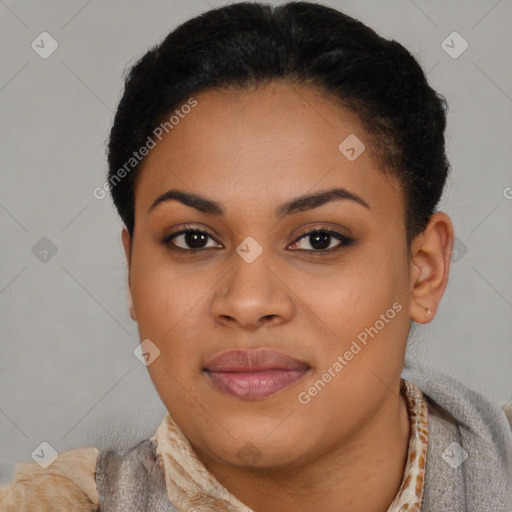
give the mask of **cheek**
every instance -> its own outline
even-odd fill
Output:
[[[205,289],[204,278],[201,272],[192,272],[180,266],[173,265],[161,255],[158,248],[153,254],[148,250],[134,256],[131,268],[131,289],[139,327],[155,336],[161,337],[181,320],[186,317],[189,311],[193,313],[193,308],[200,302]]]
[[[380,314],[385,312],[401,295],[401,286],[393,269],[386,262],[358,259],[349,264],[334,266],[325,274],[311,279],[297,278],[294,290],[300,290],[301,298],[315,312],[317,317],[337,332],[343,332],[347,335],[353,333],[353,329],[364,327],[368,322],[377,320]],[[298,285],[302,280],[302,286]]]
[[[304,313],[318,333],[317,340],[318,371],[322,373],[334,364],[338,356],[347,354],[347,358],[345,374],[353,374],[357,378],[357,372],[371,368],[378,374],[389,375],[394,374],[401,363],[401,356],[404,346],[409,326],[409,321],[406,307],[407,287],[406,273],[397,256],[391,254],[377,258],[359,259],[354,264],[334,268],[330,275],[317,279],[315,283],[307,281],[303,288],[305,303]]]
[[[199,372],[201,350],[208,342],[208,332],[204,327],[207,320],[205,316],[205,290],[209,289],[205,281],[205,273],[195,272],[193,276],[185,275],[183,271],[179,274],[169,265],[159,265],[148,262],[144,265],[133,265],[131,279],[132,294],[136,315],[140,340],[150,339],[160,350],[159,358],[148,366],[148,370],[157,387],[166,386],[175,378],[183,385],[191,380]]]

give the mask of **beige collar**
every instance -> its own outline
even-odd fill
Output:
[[[155,441],[160,464],[164,471],[167,493],[170,500],[178,509],[197,512],[201,511],[230,512],[254,512],[242,503],[217,481],[208,471],[199,459],[181,429],[167,413],[151,440]],[[393,502],[387,512],[400,512],[405,509],[409,512],[420,511],[423,496],[427,442],[427,405],[422,393],[412,382],[401,379],[401,391],[407,404],[411,426],[411,433],[406,466],[401,486]]]

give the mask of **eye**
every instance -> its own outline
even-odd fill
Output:
[[[162,243],[172,249],[179,249],[191,252],[203,250],[212,248],[205,245],[208,238],[214,240],[212,236],[208,232],[193,226],[184,226],[184,228],[165,237],[162,241]],[[176,240],[186,245],[180,245],[175,240]]]
[[[336,231],[324,228],[316,228],[302,234],[290,247],[297,246],[301,240],[305,239],[312,249],[306,248],[299,248],[299,250],[304,250],[310,252],[318,252],[329,253],[350,245],[354,242],[354,240]],[[337,240],[341,243],[333,247],[330,244],[334,241]]]

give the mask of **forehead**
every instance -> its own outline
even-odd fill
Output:
[[[376,203],[375,213],[390,203],[400,216],[401,190],[395,179],[380,172],[372,155],[369,138],[356,115],[331,101],[316,88],[279,81],[274,82],[243,92],[231,90],[208,90],[192,96],[198,104],[175,118],[178,122],[167,132],[145,158],[139,171],[135,193],[136,211],[143,213],[148,210],[153,200],[168,189],[176,188],[213,198],[225,204],[245,198],[245,208],[252,205],[261,207],[268,199],[273,205],[317,189],[341,186]]]

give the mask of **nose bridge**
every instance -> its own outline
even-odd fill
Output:
[[[233,255],[233,271],[229,273],[227,287],[229,293],[248,293],[253,296],[260,295],[269,295],[271,291],[272,285],[271,281],[275,278],[269,268],[270,260],[267,254],[262,254],[253,261],[244,259],[240,254]],[[241,243],[237,252],[245,250]],[[251,249],[247,252],[250,253]]]
[[[245,239],[237,248],[232,257],[232,271],[228,273],[219,292],[213,301],[212,314],[218,318],[230,318],[246,325],[257,323],[261,318],[271,316],[288,317],[292,310],[291,300],[286,288],[277,277],[271,251],[264,251],[260,245],[256,246],[255,241]]]
[[[268,250],[263,251],[263,248],[259,249],[252,240],[244,240],[237,248],[232,257],[232,270],[228,275],[223,288],[223,295],[229,294],[234,295],[246,295],[255,299],[266,297],[268,300],[272,292],[275,278],[274,274],[270,269],[272,265],[272,259]]]

